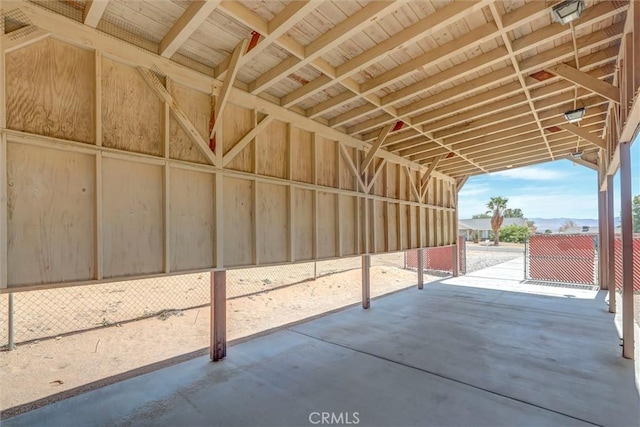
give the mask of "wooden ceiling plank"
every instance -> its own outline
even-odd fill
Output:
[[[96,28],[105,12],[109,2],[109,0],[88,0],[85,5],[83,13],[83,20],[84,24],[92,27]]]
[[[192,1],[182,15],[176,21],[171,28],[163,38],[159,45],[159,55],[169,58],[182,46],[208,17],[220,3],[221,0],[212,0],[198,1]]]

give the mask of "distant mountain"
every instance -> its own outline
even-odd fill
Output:
[[[598,227],[598,219],[570,218],[528,218],[534,221],[538,231],[543,231],[549,229],[555,232],[568,221],[572,221],[578,226]],[[619,218],[615,217],[614,224],[618,225],[620,221]]]

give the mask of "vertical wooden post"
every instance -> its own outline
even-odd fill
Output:
[[[423,289],[424,281],[424,250],[423,248],[419,248],[418,250],[417,248],[417,262],[418,284],[418,289]]]
[[[8,196],[7,191],[7,138],[5,133],[0,130],[0,289],[7,288],[8,284],[8,259],[7,255],[8,249],[8,226],[7,203]]]
[[[606,244],[607,240],[606,213],[606,191],[600,191],[600,185],[602,181],[604,168],[603,156],[600,157],[600,166],[597,177],[598,193],[598,251],[598,283],[601,289],[606,290],[608,289],[607,271],[608,262],[607,253],[608,245]]]
[[[460,274],[460,258],[459,256],[460,252],[458,222],[458,196],[457,191],[452,191],[453,195],[452,196],[455,202],[454,210],[453,215],[453,238],[454,242],[453,249],[453,264],[452,273],[454,277],[458,277]]]
[[[363,254],[362,257],[362,305],[363,309],[368,309],[370,306],[370,266],[371,260],[369,254]]]
[[[620,143],[619,145],[620,161],[620,181],[621,215],[622,231],[621,229],[622,247],[622,303],[623,357],[633,360],[634,354],[634,313],[633,308],[634,304],[633,297],[633,242],[631,178],[631,168],[630,143]]]
[[[606,206],[606,217],[607,241],[606,241],[608,257],[608,265],[606,266],[609,292],[609,313],[616,313],[616,285],[615,262],[615,241],[614,218],[614,198],[613,175],[607,175]]]
[[[211,335],[210,348],[210,356],[212,361],[218,361],[222,359],[226,356],[226,270],[212,272],[210,285],[211,293],[211,320],[210,331]]]

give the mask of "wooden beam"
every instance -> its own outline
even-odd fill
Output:
[[[620,103],[620,96],[619,89],[608,83],[602,81],[572,67],[565,64],[561,64],[554,67],[548,68],[547,71],[560,76],[584,88],[600,95],[616,103]]]
[[[222,167],[226,166],[237,154],[238,154],[261,132],[267,127],[274,118],[273,116],[267,115],[252,129],[246,134],[230,149],[224,154]]]
[[[30,25],[1,36],[3,39],[2,46],[2,50],[6,53],[23,48],[44,39],[48,38],[51,34],[49,31],[43,30],[31,25]]]
[[[456,180],[456,192],[459,193],[468,180],[469,178],[469,176],[465,176]]]
[[[598,147],[606,150],[606,145],[605,141],[600,138],[596,135],[582,128],[570,123],[567,123],[558,125],[561,129],[565,130],[574,134],[588,141]]]
[[[429,186],[431,176],[442,159],[443,160],[445,157],[445,155],[440,155],[433,160],[429,166],[427,170],[422,177],[420,185],[421,187],[421,196],[420,200],[422,200],[426,193]]]
[[[599,170],[598,165],[582,158],[571,158],[570,160],[574,163],[588,168],[594,170],[598,171]]]
[[[29,2],[22,0],[13,0],[2,3],[3,11],[19,9],[36,26],[50,32],[60,39],[76,45],[99,50],[127,64],[149,68],[157,67],[159,71],[170,77],[176,82],[205,93],[216,94],[222,84],[219,80],[183,66],[156,54],[142,50],[128,43]],[[235,103],[258,109],[267,114],[276,114],[280,120],[291,122],[308,131],[314,132],[359,150],[367,149],[369,144],[300,114],[275,104],[273,101],[252,95],[241,89],[233,87],[230,100]],[[381,150],[379,156],[401,165],[405,165],[414,170],[422,169],[422,166],[398,155]],[[256,28],[261,28],[266,31],[266,26],[261,26],[252,12],[244,21],[256,24]],[[221,7],[225,12],[236,9],[238,4],[234,2],[225,2]]]
[[[299,59],[295,57],[291,57],[265,73],[249,84],[249,90],[251,94],[256,94],[262,91],[275,82],[303,67],[310,64],[314,60],[320,57],[332,49],[370,25],[379,18],[402,6],[402,2],[398,2],[376,1],[369,4],[347,18],[331,29],[323,33],[304,48],[304,59]]]
[[[404,167],[403,168],[403,169],[408,179],[408,181],[410,185],[410,189],[416,199],[416,201],[421,202],[421,195],[418,191],[415,183],[414,178],[411,172],[408,168]]]
[[[622,331],[623,357],[629,359],[634,359],[634,323],[634,272],[632,198],[631,161],[630,148],[632,143],[620,143],[620,189],[621,211],[621,248],[622,310]]]
[[[148,85],[153,89],[161,100],[168,103],[175,118],[185,132],[211,165],[217,166],[215,156],[207,143],[189,119],[178,103],[162,84],[158,78],[150,71],[142,67],[138,67],[139,72]]]
[[[390,124],[383,128],[380,132],[377,139],[371,147],[367,153],[360,167],[361,172],[367,171],[366,170],[381,147],[383,142],[390,132],[394,125]]]
[[[374,184],[377,179],[384,168],[387,162],[387,160],[386,159],[382,159],[380,163],[376,169],[371,179],[368,184],[367,189],[367,193],[369,193],[373,187]]]
[[[83,13],[83,20],[84,24],[95,28],[97,27],[108,5],[109,0],[88,0],[85,5]]]
[[[353,160],[347,151],[344,145],[340,142],[338,142],[342,156],[347,163],[347,166],[357,180],[358,185],[363,193],[368,193],[368,189],[358,171]]]
[[[215,106],[215,114],[214,112],[215,121],[210,134],[210,139],[213,139],[217,131],[220,127],[223,121],[223,112],[231,92],[232,87],[239,69],[240,60],[247,47],[248,41],[244,38],[236,47],[233,52],[230,60],[229,71],[226,76],[217,98]]]
[[[293,1],[267,23],[267,33],[258,32],[261,36],[257,45],[243,55],[240,63],[241,66],[250,62],[268,47],[279,40],[288,31],[307,15],[316,8],[319,4],[316,0],[301,0],[297,1]],[[229,69],[230,61],[228,57],[215,68],[215,76],[220,79],[224,78]]]
[[[180,17],[179,17],[160,43],[158,52],[161,56],[169,58],[175,53],[208,17],[219,4],[221,0],[194,0],[189,5]]]

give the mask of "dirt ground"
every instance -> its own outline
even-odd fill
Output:
[[[209,335],[209,307],[171,312],[151,318],[18,346],[16,351],[0,353],[0,408],[4,410],[54,395],[71,389],[207,347]],[[269,290],[253,295],[229,300],[227,305],[228,339],[233,340],[359,302],[361,298],[361,271],[357,269],[331,275],[285,288]],[[371,267],[372,297],[416,285],[416,273],[380,263]],[[425,281],[438,280],[433,276],[426,276]]]

